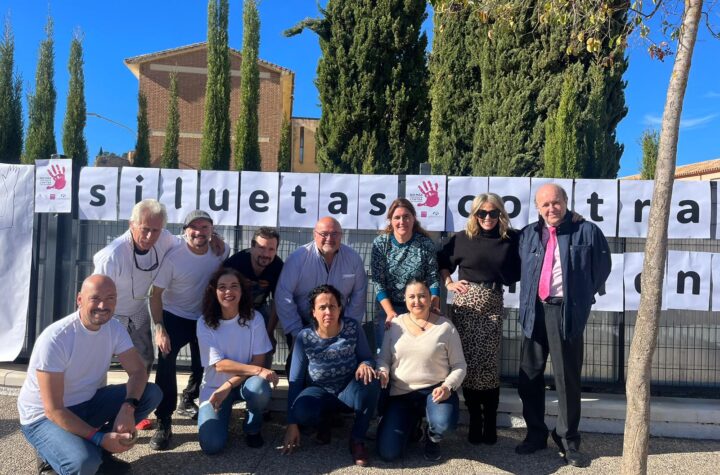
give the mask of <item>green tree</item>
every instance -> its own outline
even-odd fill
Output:
[[[291,171],[291,122],[284,117],[283,117],[278,153],[278,163],[277,170],[283,172],[287,172]]]
[[[63,129],[63,154],[73,159],[73,178],[79,177],[80,168],[88,164],[88,153],[84,130],[86,123],[86,105],[84,92],[83,51],[79,33],[77,33],[71,42],[70,55],[68,63],[68,67],[70,78]]]
[[[240,93],[240,110],[236,126],[236,138],[234,156],[236,170],[261,171],[261,158],[258,140],[259,135],[258,126],[259,86],[259,78],[258,55],[260,38],[259,34],[260,22],[257,7],[256,0],[245,0],[243,15],[243,42]]]
[[[168,109],[168,120],[165,131],[165,137],[161,161],[161,167],[176,169],[179,167],[179,146],[180,118],[178,104],[178,93],[177,76],[174,72],[170,78],[170,95]]]
[[[29,121],[23,157],[23,163],[33,164],[36,159],[48,159],[57,152],[54,129],[54,121],[56,102],[56,92],[54,86],[54,53],[53,22],[52,18],[48,17],[45,30],[46,38],[41,42],[36,77],[34,94],[30,94],[28,98],[29,106]]]
[[[19,163],[22,152],[23,135],[23,128],[21,88],[21,78],[14,72],[14,40],[9,15],[5,20],[3,36],[0,42],[0,162],[11,163]]]
[[[101,156],[105,154],[104,153],[102,146],[101,146],[97,154],[97,156]]]
[[[209,0],[208,5],[207,78],[205,97],[205,114],[201,150],[200,169],[228,170],[231,152],[229,107],[230,103],[230,64],[228,44],[228,0]]]
[[[565,75],[558,108],[556,113],[550,116],[545,123],[546,129],[546,138],[544,150],[544,177],[555,177],[578,178],[583,176],[584,170],[582,158],[584,154],[582,138],[577,127],[581,113],[578,102],[583,91],[578,88],[579,76],[583,74],[582,66],[578,64],[568,69]]]
[[[322,53],[318,66],[316,83],[319,91],[322,112],[317,134],[317,164],[322,171],[354,173],[402,173],[417,172],[418,164],[427,161],[429,124],[428,75],[425,52],[427,41],[426,35],[420,31],[425,16],[425,0],[369,0],[353,1],[329,0],[325,9],[321,9],[324,18],[304,21],[285,33],[290,36],[308,28],[318,34]]]
[[[660,133],[656,130],[646,129],[642,134],[640,140],[642,151],[641,179],[648,180],[654,179],[660,138]]]
[[[138,96],[137,134],[135,149],[135,154],[133,160],[133,166],[138,167],[149,167],[151,162],[149,139],[150,132],[148,123],[147,100],[145,95],[139,91]]]

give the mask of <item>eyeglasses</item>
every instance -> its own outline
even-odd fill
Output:
[[[155,247],[153,245],[152,249],[154,253],[155,262],[148,268],[144,268],[140,267],[140,266],[137,259],[137,252],[135,252],[135,248],[133,248],[133,256],[135,267],[140,270],[148,272],[157,269],[159,265],[159,261],[157,251]]]
[[[340,232],[322,232],[314,231],[316,235],[320,236],[323,239],[333,238],[334,239],[339,237],[343,234]]]
[[[154,258],[155,262],[148,268],[144,268],[139,265],[137,258],[137,252],[136,254],[134,243],[133,244],[133,248],[132,250],[135,268],[141,271],[146,272],[151,272],[155,270],[159,267],[159,260],[157,251],[154,245],[151,250],[154,252]],[[148,295],[149,288],[145,290],[143,294],[136,295],[135,291],[134,278],[134,269],[132,269],[130,274],[131,280],[131,289],[132,299],[138,301],[146,300]],[[151,281],[152,282],[155,276],[152,276]]]
[[[494,209],[490,211],[484,210],[479,210],[475,215],[481,219],[485,219],[489,216],[492,219],[498,219],[500,215],[500,210],[496,209]]]

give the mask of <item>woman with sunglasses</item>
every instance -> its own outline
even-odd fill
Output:
[[[509,285],[520,280],[520,263],[518,251],[518,233],[512,229],[501,198],[493,193],[479,194],[473,201],[471,213],[464,232],[456,233],[446,244],[438,255],[440,273],[447,289],[455,294],[452,309],[453,321],[458,331],[467,363],[467,375],[463,383],[463,394],[470,418],[468,440],[474,444],[493,444],[497,441],[496,416],[499,399],[499,357],[503,319],[503,285]],[[459,267],[459,280],[453,281],[450,275]]]

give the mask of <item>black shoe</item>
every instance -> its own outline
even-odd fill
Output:
[[[316,434],[315,435],[315,439],[319,445],[326,445],[331,442],[332,432],[331,424],[327,421],[323,421],[318,425]]]
[[[495,424],[495,420],[491,420],[490,418],[486,418],[483,427],[482,442],[487,445],[492,445],[496,444],[497,440],[497,428]]]
[[[183,415],[192,419],[197,420],[199,410],[193,399],[187,397],[183,397],[180,402],[177,409],[177,414]]]
[[[169,442],[172,436],[171,421],[169,420],[158,420],[158,428],[153,435],[150,440],[149,444],[152,449],[161,451],[169,449]]]
[[[119,475],[129,473],[131,469],[131,465],[130,463],[119,459],[115,457],[110,453],[104,450],[102,452],[102,462],[98,470],[97,474],[102,475]]]
[[[248,447],[253,448],[259,448],[263,446],[264,445],[264,441],[261,435],[261,433],[256,433],[258,434],[246,434],[246,443]]]
[[[439,443],[435,442],[428,436],[425,441],[424,452],[424,458],[429,461],[436,461],[440,460],[441,456]]]
[[[36,466],[38,475],[57,475],[57,472],[53,469],[51,465],[45,461],[38,455],[36,455]]]
[[[539,439],[541,440],[532,440],[526,438],[524,441],[515,447],[515,453],[522,455],[526,455],[531,454],[539,450],[547,449],[547,440]]]
[[[572,448],[565,449],[562,439],[554,430],[551,433],[551,437],[558,447],[560,455],[564,458],[567,464],[579,468],[584,468],[590,466],[590,458],[584,453],[576,449]]]

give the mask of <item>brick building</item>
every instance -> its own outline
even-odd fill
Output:
[[[315,118],[293,117],[291,139],[292,146],[291,161],[291,170],[294,172],[318,172],[318,167],[316,161],[316,147],[315,138],[320,119]]]
[[[125,60],[126,65],[139,81],[139,89],[146,95],[148,103],[148,119],[150,131],[150,148],[153,166],[159,166],[165,135],[169,98],[170,73],[175,72],[177,76],[180,119],[180,139],[179,144],[180,168],[199,168],[204,114],[205,90],[207,76],[207,45],[205,42],[133,57]],[[259,59],[260,83],[259,128],[259,140],[263,171],[277,171],[277,157],[283,117],[291,121],[294,78],[294,72]],[[230,112],[232,141],[234,146],[235,124],[239,113],[241,52],[230,48],[231,75]]]
[[[720,180],[720,158],[716,159],[710,160],[684,165],[676,166],[675,176],[675,180],[715,181]],[[636,174],[624,178],[624,179],[637,180],[641,179],[640,174]]]

